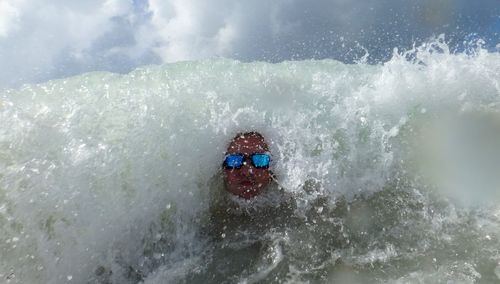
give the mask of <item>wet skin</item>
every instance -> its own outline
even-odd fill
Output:
[[[255,168],[251,163],[250,159],[246,159],[241,168],[237,169],[224,169],[224,179],[227,191],[246,199],[250,199],[263,192],[263,191],[271,181],[271,173],[269,169]],[[246,155],[247,157],[255,153],[265,153],[269,151],[268,145],[263,138],[256,135],[244,135],[233,139],[228,148],[226,154],[231,154],[240,153]]]

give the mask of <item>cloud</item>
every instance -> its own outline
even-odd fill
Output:
[[[155,47],[155,51],[159,54],[164,61],[169,62],[173,61],[198,59],[212,56],[218,51],[224,52],[230,46],[232,39],[232,35],[231,30],[226,28],[226,20],[230,17],[232,1],[218,1],[215,6],[213,2],[190,0],[173,0],[168,2],[159,0],[151,0],[149,3],[149,10],[152,16],[150,25],[158,40],[159,45]]]
[[[8,35],[10,31],[16,28],[19,21],[19,12],[16,6],[20,1],[9,0],[5,0],[0,3],[0,38],[5,37]]]
[[[131,4],[124,5],[124,1],[113,0],[101,1],[58,1],[43,0],[34,2],[16,1],[0,2],[8,10],[1,10],[2,16],[11,15],[6,18],[2,17],[2,36],[0,40],[0,85],[14,85],[20,83],[37,81],[53,77],[61,66],[54,65],[69,58],[76,62],[80,61],[80,65],[93,65],[94,55],[86,54],[101,37],[116,28],[115,19],[125,17],[132,21],[131,14]],[[66,73],[71,75],[71,70],[66,70]],[[107,49],[108,53],[113,51]]]
[[[371,62],[383,61],[391,55],[394,47],[405,48],[428,37],[445,32],[449,41],[458,46],[472,33],[489,41],[493,49],[498,43],[498,21],[500,9],[495,0],[485,0],[480,3],[463,0],[453,1],[370,0],[364,1],[334,0],[277,0],[273,1],[261,0],[248,1],[238,0],[108,0],[104,1],[50,0],[29,1],[25,0],[0,0],[0,88],[10,87],[78,74],[88,71],[105,70],[116,72],[126,72],[140,65],[217,57],[228,57],[246,61],[261,60],[275,62],[283,60],[315,58],[332,58],[346,62],[351,62],[369,52]]]
[[[278,0],[270,2],[262,0],[248,1],[235,1],[219,0],[213,1],[189,0],[185,1],[175,0],[167,1],[149,0],[148,10],[151,16],[147,32],[153,34],[157,44],[153,50],[166,62],[170,62],[182,60],[194,60],[202,58],[222,56],[227,57],[233,57],[246,60],[264,60],[279,61],[297,53],[304,54],[304,49],[311,48],[309,41],[320,36],[328,38],[329,42],[334,38],[330,35],[334,32],[337,37],[339,33],[346,34],[351,33],[350,40],[358,29],[371,22],[376,20],[376,12],[368,13],[364,12],[364,5],[369,5],[376,8],[380,5],[374,0],[353,5],[350,1],[339,0],[335,1],[320,0],[312,2],[293,0]]]

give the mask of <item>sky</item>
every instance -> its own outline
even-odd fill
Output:
[[[0,0],[0,89],[15,88],[27,83],[36,83],[58,78],[62,78],[92,71],[128,72],[142,65],[214,58],[230,58],[242,61],[259,61],[278,62],[286,60],[322,59],[329,58],[352,64],[368,53],[368,62],[374,65],[390,59],[394,49],[404,50],[443,33],[452,51],[461,52],[468,43],[483,39],[485,48],[493,52],[500,52],[500,0],[367,0],[363,1],[343,0],[252,0],[72,0]]]

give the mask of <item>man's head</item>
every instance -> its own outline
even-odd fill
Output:
[[[270,155],[269,148],[262,135],[256,132],[239,133],[231,140],[226,153],[224,164],[224,178],[226,190],[231,193],[246,199],[251,198],[261,193],[271,181],[271,173],[269,169]]]

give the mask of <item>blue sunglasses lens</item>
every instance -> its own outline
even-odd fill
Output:
[[[270,161],[270,156],[267,154],[256,154],[252,155],[252,161],[253,165],[257,168],[264,168],[269,167]]]
[[[230,168],[237,168],[241,167],[243,163],[244,157],[243,155],[231,154],[233,155],[230,155],[226,156],[224,163],[225,167]]]

